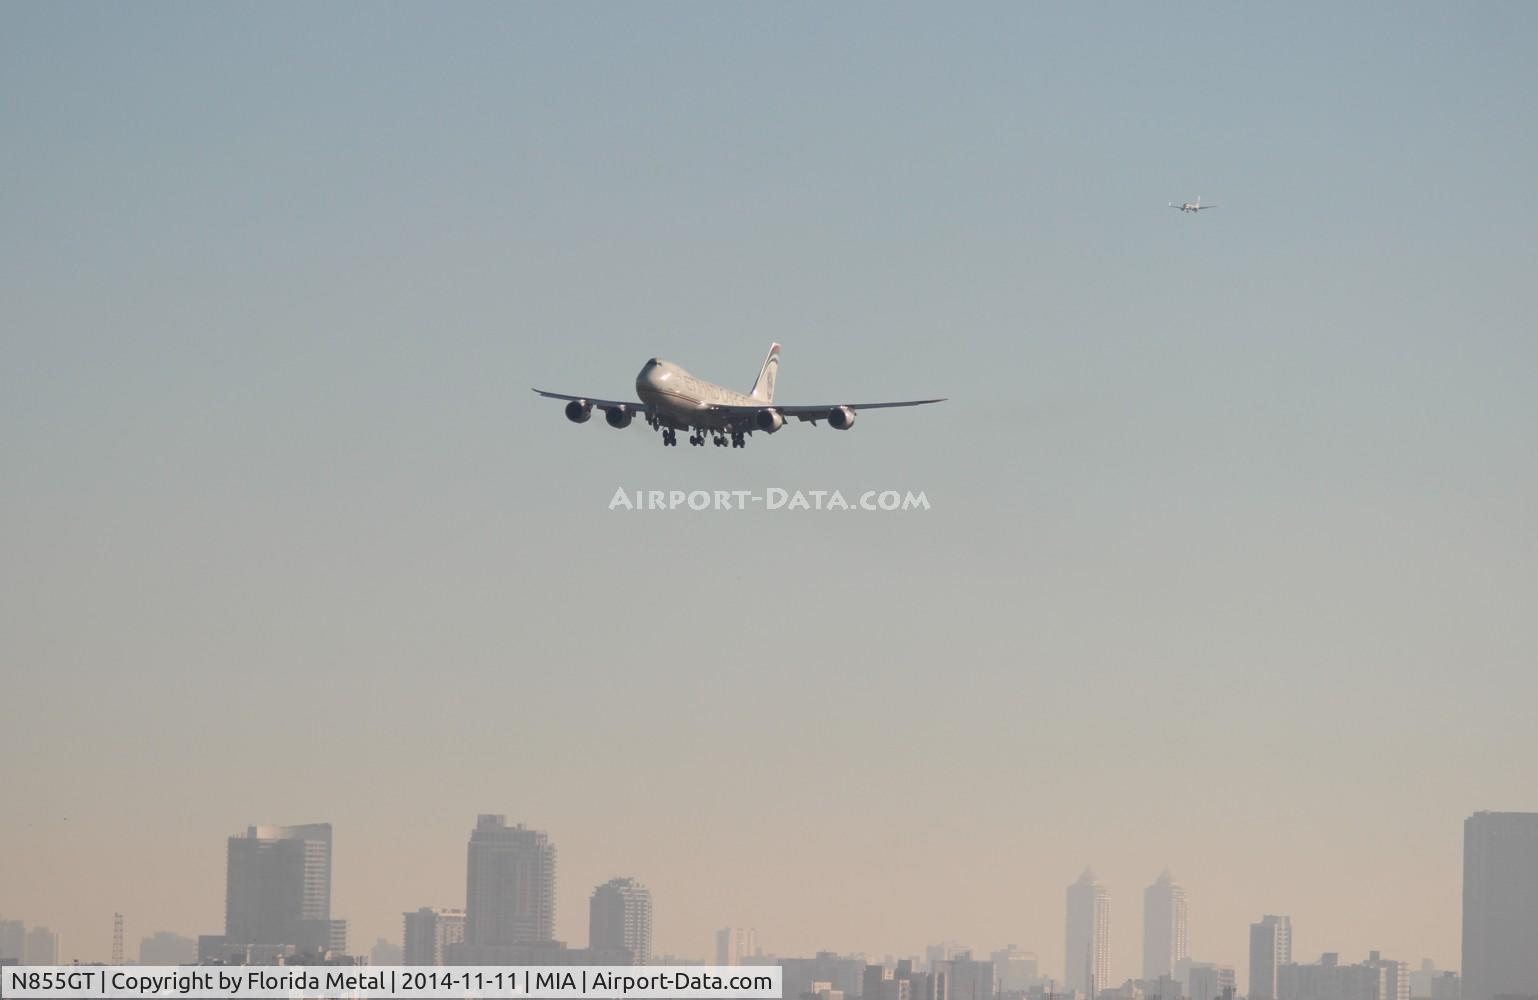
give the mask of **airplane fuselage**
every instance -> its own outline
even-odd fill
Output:
[[[637,376],[635,385],[638,396],[665,425],[681,429],[700,427],[712,429],[729,429],[747,421],[711,411],[713,406],[749,406],[768,407],[772,404],[698,378],[677,365],[654,357],[648,361]]]

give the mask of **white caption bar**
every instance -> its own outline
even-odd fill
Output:
[[[391,998],[395,1000],[463,1000],[467,998],[554,998],[558,1000],[677,1000],[685,998],[781,1000],[783,971],[777,966],[84,966],[7,966],[0,970],[0,996],[7,1000],[154,1000],[161,998],[210,998],[214,1000],[243,1000],[247,998]]]

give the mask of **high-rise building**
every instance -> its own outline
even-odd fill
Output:
[[[60,964],[59,957],[58,936],[45,927],[33,927],[27,932],[26,945],[26,965],[47,966]]]
[[[935,992],[935,1000],[993,1000],[995,992],[994,966],[992,962],[974,960],[966,953],[932,964],[930,971]]]
[[[522,824],[508,826],[504,815],[480,814],[468,846],[465,942],[472,946],[496,946],[546,943],[554,940],[556,850],[545,832],[528,829]]]
[[[200,938],[200,959],[213,959],[254,946],[307,952],[346,951],[346,921],[331,919],[332,826],[324,823],[293,826],[250,826],[245,834],[231,836],[227,843],[226,915],[224,935]]]
[[[749,928],[735,928],[729,927],[718,930],[716,934],[716,966],[732,966],[744,964],[746,960],[760,954],[756,938],[756,930]]]
[[[465,911],[455,909],[436,909],[424,907],[403,915],[403,963],[407,965],[443,965],[447,946],[465,941]]]
[[[1223,1000],[1232,996],[1236,988],[1236,976],[1233,968],[1205,962],[1190,962],[1186,969],[1185,990],[1187,1000]]]
[[[633,963],[639,965],[650,964],[652,948],[652,902],[649,890],[633,878],[616,878],[594,889],[590,902],[589,948],[624,948],[630,951]]]
[[[1249,976],[1248,1000],[1274,1000],[1278,997],[1277,986],[1279,967],[1292,963],[1292,931],[1289,916],[1264,915],[1262,920],[1250,925]]]
[[[862,1000],[914,1000],[911,980],[908,975],[900,976],[894,974],[894,970],[883,965],[867,965],[864,973],[861,996]]]
[[[1364,965],[1382,969],[1384,974],[1383,991],[1378,1000],[1411,1000],[1411,981],[1407,962],[1382,958],[1380,951],[1372,951]]]
[[[1538,998],[1538,813],[1477,812],[1464,821],[1464,851],[1462,955],[1462,1000],[1501,1000],[1505,998]]]
[[[1077,881],[1067,888],[1065,968],[1065,981],[1069,989],[1081,991],[1092,997],[1097,991],[1110,986],[1110,906],[1108,890],[1095,877],[1092,870],[1086,869]]]
[[[1461,985],[1459,973],[1437,969],[1434,962],[1429,958],[1422,961],[1419,969],[1410,973],[1410,995],[1417,1000],[1461,1000]]]
[[[27,942],[25,925],[22,920],[8,920],[0,919],[0,960],[13,960],[19,964],[25,963]]]
[[[1156,980],[1163,976],[1173,975],[1177,963],[1188,957],[1187,926],[1187,898],[1185,888],[1172,880],[1170,871],[1166,868],[1154,883],[1144,891],[1143,957],[1143,979]]]
[[[1040,977],[1037,953],[1020,950],[1012,944],[1003,949],[993,952],[991,956],[995,969],[995,982],[1000,993],[1024,993],[1040,983]]]

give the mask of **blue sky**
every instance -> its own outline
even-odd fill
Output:
[[[770,949],[912,951],[941,938],[1035,948],[1060,975],[1063,888],[1091,863],[1112,887],[1116,974],[1136,973],[1140,891],[1166,863],[1191,887],[1194,952],[1244,966],[1244,924],[1266,911],[1293,914],[1300,954],[1370,949],[1457,966],[1460,819],[1475,808],[1533,808],[1535,626],[1533,236],[1538,219],[1538,14],[1528,5],[1106,6],[262,6],[8,5],[0,15],[0,646],[12,703],[40,707],[0,730],[7,811],[0,856],[28,861],[0,911],[62,928],[82,958],[103,958],[115,908],[142,931],[218,929],[223,837],[253,822],[338,824],[337,912],[354,920],[354,944],[397,932],[399,910],[461,902],[463,843],[476,812],[503,812],[549,830],[563,852],[558,931],[581,944],[589,886],[634,874],[657,893],[659,949],[701,955],[713,927],[754,923]],[[771,339],[785,344],[778,394],[789,402],[947,395],[940,408],[864,415],[848,435],[798,426],[743,450],[665,449],[645,430],[571,425],[528,387],[622,396],[650,355],[745,389]],[[935,509],[923,515],[624,515],[604,509],[616,488],[924,489]],[[1199,194],[1222,207],[1193,219],[1164,206]],[[432,792],[434,806],[401,813],[402,790]],[[807,888],[832,882],[847,893],[811,904]]]

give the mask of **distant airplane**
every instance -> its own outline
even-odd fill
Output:
[[[1217,207],[1216,205],[1205,205],[1201,204],[1201,199],[1199,195],[1195,202],[1188,202],[1179,204],[1173,203],[1169,203],[1169,207],[1176,208],[1183,212],[1195,214],[1200,211]]]
[[[745,447],[746,436],[757,430],[773,434],[791,417],[814,423],[825,419],[834,429],[847,430],[853,425],[858,410],[922,405],[944,401],[936,399],[861,404],[857,403],[787,406],[773,403],[780,348],[777,342],[771,346],[751,392],[747,396],[697,378],[675,364],[655,357],[647,361],[636,378],[636,390],[642,402],[608,400],[536,390],[540,396],[568,401],[564,414],[574,423],[586,423],[594,407],[604,410],[606,422],[614,428],[626,428],[638,414],[655,430],[661,430],[664,446],[676,446],[676,429],[690,430],[689,444],[702,447],[708,433],[716,446]]]

